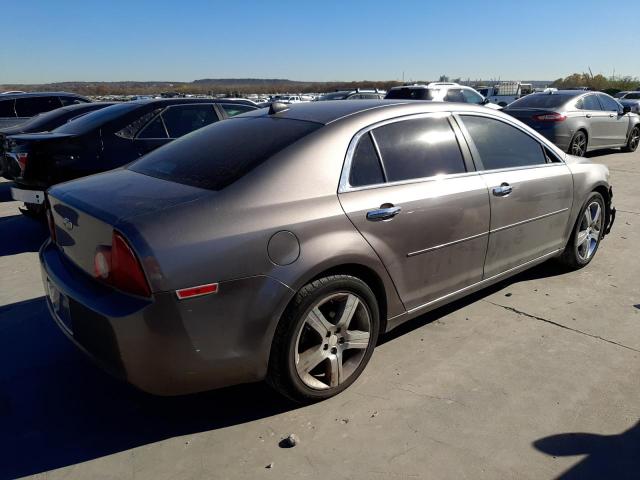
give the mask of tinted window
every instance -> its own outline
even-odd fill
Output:
[[[168,136],[161,115],[159,115],[154,119],[145,127],[143,129],[138,136],[138,138],[147,139],[168,138]]]
[[[462,89],[462,94],[464,98],[467,103],[478,104],[482,104],[484,100],[484,98],[479,94],[471,90]]]
[[[133,120],[133,121],[117,132],[115,134],[120,137],[127,139],[133,139],[143,126],[147,124],[150,120],[162,110],[162,108],[157,108],[150,112],[145,113],[138,117]],[[145,137],[148,138],[166,138],[166,134],[159,137]]]
[[[16,99],[16,106],[15,104],[16,112],[18,117],[31,117],[41,113],[50,111],[62,107],[61,103],[58,97],[29,97],[25,98]]]
[[[422,100],[433,100],[433,95],[431,90],[424,88],[400,88],[398,89],[393,89],[388,92],[385,98],[388,99],[399,99]]]
[[[255,108],[251,106],[247,105],[233,104],[220,104],[220,106],[230,118],[231,117],[250,111],[255,110]]]
[[[130,166],[130,170],[171,181],[213,190],[219,190],[234,182],[280,151],[322,126],[317,123],[270,117],[241,117],[234,119],[216,123],[172,142],[152,152]]]
[[[162,114],[165,125],[170,138],[178,138],[186,134],[210,124],[218,120],[218,118],[211,104],[203,105],[182,105],[170,107]]]
[[[594,110],[598,111],[602,109],[595,95],[588,95],[580,100],[576,104],[576,108],[583,110]]]
[[[632,99],[637,100],[635,99],[640,99],[640,93],[630,93],[624,96],[625,99]]]
[[[7,100],[1,101],[0,99],[0,117],[15,117],[14,104],[15,100]]]
[[[384,183],[384,177],[378,156],[369,133],[360,138],[352,159],[351,168],[349,179],[349,184],[356,187]]]
[[[531,94],[514,101],[508,107],[508,109],[515,108],[554,108],[562,106],[573,98],[575,98],[575,95],[552,94],[546,93],[542,93],[540,94]]]
[[[130,112],[140,107],[140,104],[130,103],[123,103],[106,107],[102,109],[88,114],[72,122],[70,122],[54,130],[57,132],[75,134],[83,134],[101,126]]]
[[[466,171],[462,155],[458,145],[456,137],[447,120],[443,118],[422,118],[391,123],[373,130],[373,134],[378,145],[384,166],[388,182],[428,177],[441,174],[461,173]]]
[[[617,112],[622,110],[621,106],[620,106],[616,100],[607,95],[602,94],[598,94],[598,97],[602,106],[604,111],[612,111]]]
[[[483,166],[487,170],[545,164],[546,159],[540,144],[528,135],[514,127],[498,120],[482,117],[464,115],[463,121],[480,155]]]
[[[61,101],[64,106],[79,104],[87,103],[87,101],[78,97],[59,97]]]
[[[465,98],[462,93],[461,89],[449,89],[446,94],[445,99],[445,101],[452,102],[465,102]]]

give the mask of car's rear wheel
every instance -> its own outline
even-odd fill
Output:
[[[284,314],[276,330],[269,363],[268,382],[278,391],[294,401],[308,403],[332,397],[350,386],[364,370],[373,352],[378,335],[380,322],[378,306],[375,296],[367,284],[358,278],[347,275],[333,275],[316,280],[302,288]]]
[[[573,137],[569,146],[568,153],[575,156],[582,157],[587,153],[588,140],[586,134],[582,131],[578,131]]]
[[[627,152],[632,152],[636,151],[640,143],[640,126],[635,126],[632,130],[629,136],[627,145],[622,149]]]
[[[592,260],[596,253],[600,243],[605,226],[605,205],[604,200],[601,194],[597,192],[592,192],[585,203],[576,221],[571,237],[562,254],[560,260],[567,266],[573,269],[581,268],[587,265]]]

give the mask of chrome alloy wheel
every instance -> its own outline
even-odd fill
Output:
[[[341,292],[332,294],[320,299],[310,308],[298,333],[295,348],[295,365],[298,376],[307,387],[320,390],[338,386],[349,378],[358,368],[364,358],[371,341],[371,314],[366,304],[355,294],[348,292]]]
[[[583,132],[578,132],[574,138],[571,147],[571,153],[572,155],[581,157],[585,155],[586,151],[587,143],[587,139]]]
[[[578,256],[584,261],[589,260],[593,255],[596,249],[599,240],[603,222],[602,208],[599,202],[593,201],[588,206],[585,211],[581,220],[578,232],[576,236],[576,244]]]
[[[640,128],[637,128],[637,127],[632,130],[631,137],[629,141],[629,148],[631,151],[635,151],[638,147],[640,143]]]

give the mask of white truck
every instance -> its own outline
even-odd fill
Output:
[[[534,91],[532,84],[524,83],[515,81],[511,82],[501,82],[491,87],[485,86],[475,88],[492,103],[496,104],[503,107],[511,103],[517,99],[529,94]]]

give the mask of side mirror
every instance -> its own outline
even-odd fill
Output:
[[[631,107],[627,105],[624,105],[623,108],[622,113],[623,115],[631,112]]]
[[[483,105],[487,105],[487,104],[491,103],[489,99],[488,98],[484,98],[484,99],[481,104]]]

